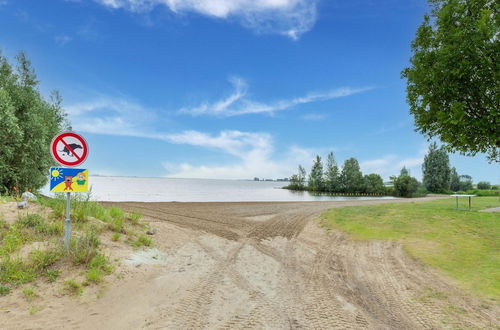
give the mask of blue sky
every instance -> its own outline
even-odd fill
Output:
[[[0,47],[10,59],[20,50],[26,51],[36,69],[44,96],[54,89],[61,91],[74,130],[85,136],[90,145],[90,154],[85,165],[93,174],[244,179],[255,177],[276,178],[292,175],[299,163],[309,167],[314,155],[333,151],[339,164],[349,157],[357,157],[364,173],[378,172],[385,178],[397,173],[402,166],[410,168],[412,175],[421,178],[421,164],[429,142],[415,131],[405,98],[405,81],[399,77],[410,56],[410,44],[427,8],[425,0],[322,0],[51,0],[0,0]],[[484,154],[473,157],[450,155],[451,162],[461,174],[471,174],[476,182],[482,180],[500,183],[498,165],[488,163]]]

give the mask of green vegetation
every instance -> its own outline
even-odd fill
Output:
[[[77,280],[72,279],[72,280],[65,281],[64,286],[64,290],[71,295],[79,296],[80,295],[83,293],[83,289],[81,284],[76,281]]]
[[[16,57],[17,61],[16,70],[12,67],[0,52],[0,189],[0,193],[14,193],[18,194],[30,189],[35,190],[42,187],[47,181],[47,170],[53,163],[52,157],[48,151],[51,140],[58,132],[67,127],[64,113],[61,107],[61,98],[57,92],[53,93],[50,102],[45,101],[38,89],[38,81],[30,62],[23,52]]]
[[[23,291],[24,297],[29,301],[31,301],[40,296],[36,293],[36,292],[34,288],[28,287],[26,288],[24,288]]]
[[[494,299],[500,299],[500,256],[498,252],[500,248],[500,223],[498,219],[498,213],[485,213],[477,211],[485,208],[498,207],[500,203],[497,197],[483,197],[472,199],[472,211],[456,210],[454,199],[442,199],[428,202],[391,204],[337,208],[330,210],[323,214],[321,222],[323,226],[329,229],[336,228],[347,232],[357,239],[396,240],[402,242],[405,249],[410,255],[428,264],[441,270],[448,275],[462,283],[464,287],[472,291]]]
[[[107,229],[113,231],[113,239],[118,241],[121,232],[128,235],[130,244],[137,247],[144,246],[150,246],[153,242],[146,236],[135,232],[132,227],[141,231],[146,228],[140,222],[141,215],[137,213],[126,213],[115,207],[107,208],[96,202],[89,201],[89,198],[75,197],[72,201],[72,214],[77,213],[76,217],[72,216],[73,230],[69,251],[65,251],[61,243],[61,239],[64,232],[64,214],[65,202],[63,195],[56,198],[47,198],[39,195],[38,203],[50,208],[54,211],[47,217],[37,214],[30,214],[21,217],[10,226],[0,218],[0,295],[10,294],[11,290],[22,284],[33,282],[40,278],[44,278],[49,282],[55,282],[60,275],[62,265],[72,265],[72,267],[83,267],[86,278],[85,285],[101,283],[106,275],[110,274],[113,269],[109,260],[100,250],[100,234]],[[27,257],[21,258],[18,252],[27,245],[36,242],[48,242],[44,249],[34,249]],[[81,285],[73,281],[66,281],[64,289],[72,294],[80,294],[82,290]],[[25,296],[29,297],[29,292],[26,288]]]
[[[490,160],[500,161],[500,140],[498,128],[500,124],[500,89],[498,88],[500,55],[498,44],[498,35],[500,31],[498,2],[487,0],[428,0],[432,8],[430,15],[425,15],[424,21],[417,31],[412,46],[413,54],[410,67],[403,70],[402,74],[407,80],[407,99],[410,106],[410,111],[414,116],[417,129],[428,137],[437,137],[448,145],[448,149],[459,151],[464,154],[473,155],[479,152],[487,153]]]
[[[423,183],[428,192],[441,193],[448,191],[450,187],[450,176],[451,172],[449,158],[447,153],[443,147],[438,148],[436,143],[434,142],[429,145],[428,153],[425,155],[422,167]]]

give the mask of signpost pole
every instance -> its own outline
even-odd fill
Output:
[[[70,192],[65,193],[67,197],[66,206],[66,211],[65,230],[65,240],[64,242],[66,251],[68,251],[70,246],[71,225],[70,224],[70,211],[71,203],[70,196]]]

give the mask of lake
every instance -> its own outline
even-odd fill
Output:
[[[89,181],[92,190],[91,199],[101,201],[126,201],[159,202],[177,201],[182,202],[215,202],[258,201],[331,201],[385,199],[391,199],[394,197],[369,197],[365,196],[359,197],[316,195],[306,192],[300,192],[281,189],[287,182],[254,181],[234,180],[196,179],[153,178],[90,176]],[[41,192],[48,193],[48,189],[46,186]]]

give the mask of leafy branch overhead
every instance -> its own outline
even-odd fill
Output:
[[[500,44],[499,40],[500,30],[500,2],[488,0],[430,0],[432,12],[424,17],[424,21],[418,29],[412,45],[413,54],[410,67],[403,70],[402,76],[407,79],[407,100],[414,118],[417,130],[430,138],[435,136],[445,143],[448,151],[458,151],[463,154],[474,155],[479,152],[487,154],[490,161],[500,161]]]

